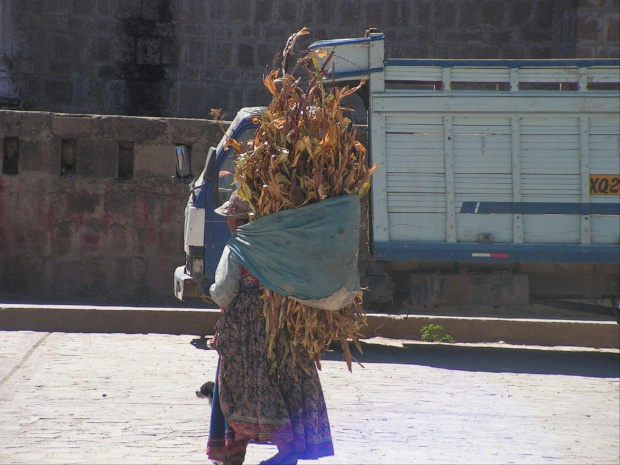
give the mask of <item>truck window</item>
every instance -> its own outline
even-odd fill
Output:
[[[214,208],[217,208],[230,198],[231,194],[238,186],[234,179],[233,175],[235,170],[233,162],[234,150],[230,148],[224,152],[224,157],[223,161],[220,165],[217,175],[218,184],[217,185],[217,193]],[[247,147],[252,143],[255,133],[255,129],[250,127],[237,136],[237,140]]]

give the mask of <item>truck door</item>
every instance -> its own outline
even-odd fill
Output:
[[[218,157],[211,187],[206,189],[207,198],[205,204],[205,276],[209,282],[213,282],[216,268],[224,247],[230,236],[230,232],[227,225],[226,218],[217,214],[213,211],[227,201],[234,190],[238,187],[233,176],[235,170],[233,162],[234,151],[231,147],[226,150],[222,150]],[[242,121],[233,133],[232,137],[246,146],[252,143],[255,134],[256,126],[250,121]]]

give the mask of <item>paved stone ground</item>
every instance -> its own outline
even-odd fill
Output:
[[[365,354],[359,357],[365,367],[355,366],[350,374],[337,351],[328,353],[321,373],[337,455],[314,462],[318,464],[487,464],[525,463],[532,464],[617,464],[620,458],[619,355],[617,350],[550,349],[492,345],[445,345],[376,338],[364,342]],[[0,331],[0,464],[112,464],[194,464],[208,463],[204,454],[209,416],[208,402],[195,397],[194,390],[213,376],[217,355],[193,336],[57,333]],[[274,454],[275,447],[251,444],[246,463],[254,464]]]

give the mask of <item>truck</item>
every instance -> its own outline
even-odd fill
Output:
[[[371,164],[378,164],[362,219],[363,244],[360,250],[360,276],[368,305],[394,312],[404,299],[418,306],[462,305],[517,306],[540,302],[561,304],[571,302],[581,309],[597,308],[608,299],[617,306],[620,293],[620,59],[415,59],[389,58],[384,57],[384,34],[369,30],[364,37],[317,41],[308,47],[327,60],[325,82],[340,85],[367,80],[358,92],[362,102]],[[213,213],[232,193],[233,151],[224,144],[229,137],[245,143],[253,138],[257,126],[251,120],[262,111],[262,107],[241,108],[217,146],[209,150],[204,169],[190,185],[190,194],[185,213],[184,244],[187,262],[174,271],[174,291],[177,298],[202,297],[208,300],[208,288],[229,233],[224,219]],[[177,147],[177,164],[179,173],[189,165],[184,147]]]

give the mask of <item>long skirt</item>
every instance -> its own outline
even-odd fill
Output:
[[[209,433],[207,447],[207,456],[212,460],[226,464],[242,464],[245,457],[247,445],[249,440],[246,438],[236,436],[234,431],[226,421],[221,408],[219,397],[219,391],[217,382],[219,371],[219,359],[215,376],[215,384],[213,394]]]
[[[309,374],[293,363],[290,356],[278,370],[278,376],[270,375],[270,369],[265,353],[266,328],[262,310],[261,292],[255,280],[242,280],[240,293],[222,315],[219,322],[216,347],[220,355],[218,382],[218,392],[221,408],[226,421],[235,433],[236,440],[245,439],[261,442],[283,441],[292,443],[300,460],[316,459],[334,454],[327,410],[316,366],[313,361],[308,360],[307,364],[312,367]]]

